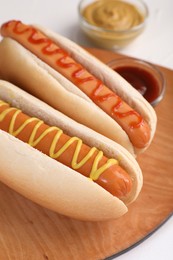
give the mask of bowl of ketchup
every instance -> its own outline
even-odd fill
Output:
[[[150,63],[139,59],[129,58],[120,58],[113,60],[106,64],[118,73],[124,78],[136,89],[141,93],[144,97],[152,106],[156,106],[162,99],[164,95],[165,91],[165,81],[163,75],[159,69],[155,66],[151,64]]]

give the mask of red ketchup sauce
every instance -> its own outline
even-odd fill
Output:
[[[128,65],[124,65],[126,66],[121,66],[113,69],[117,72],[124,78],[136,89],[142,94],[147,101],[151,103],[159,96],[160,92],[160,84],[157,79],[153,74],[153,73],[148,71],[143,68],[137,67],[137,64],[136,67]]]

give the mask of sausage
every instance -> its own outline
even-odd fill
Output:
[[[97,183],[113,195],[120,198],[125,196],[132,190],[132,181],[129,175],[122,167],[118,165],[118,161],[114,159],[109,159],[100,151],[94,147],[90,147],[81,142],[83,141],[76,137],[71,137],[63,133],[61,129],[53,126],[49,126],[37,118],[30,117],[17,108],[11,107],[6,103],[1,100],[0,103],[0,129],[1,129],[13,135],[19,139],[29,144],[49,156],[84,175]]]
[[[3,25],[1,29],[1,34],[4,36],[10,37],[16,40],[25,47],[68,79],[72,82],[89,97],[103,110],[117,122],[124,130],[128,134],[129,138],[133,145],[137,148],[144,148],[148,143],[150,139],[150,128],[148,124],[142,117],[139,113],[134,110],[115,93],[106,86],[103,82],[98,79],[88,71],[80,64],[75,61],[67,52],[54,43],[49,39],[42,33],[36,29],[31,26],[25,25],[18,21],[12,21]]]

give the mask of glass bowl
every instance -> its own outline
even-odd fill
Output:
[[[128,58],[119,58],[113,60],[106,64],[108,65],[108,66],[117,72],[123,77],[135,88],[141,93],[144,97],[153,107],[157,105],[163,98],[165,93],[165,90],[166,86],[164,77],[160,70],[154,65],[150,63],[140,59]]]
[[[146,5],[143,1],[139,0],[82,0],[79,4],[78,9],[80,26],[82,30],[93,43],[97,46],[108,49],[119,49],[124,47],[128,44],[142,32],[145,27],[148,16],[148,9]],[[126,5],[125,6],[130,5],[130,10],[127,10],[122,5],[119,9],[121,10],[117,13],[118,8],[114,8],[108,5],[114,2],[120,2]],[[105,4],[103,8],[100,6],[101,2]],[[98,4],[99,2],[99,7],[95,7],[95,4]],[[135,14],[131,10],[135,9]],[[94,5],[94,11],[93,8],[93,3]],[[88,8],[88,11],[85,9]],[[138,16],[136,13],[137,10]]]

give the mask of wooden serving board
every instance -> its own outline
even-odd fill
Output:
[[[173,71],[162,67],[160,67],[167,81],[167,90],[163,101],[155,108],[158,116],[158,123],[156,135],[149,149],[137,158],[143,171],[144,179],[144,185],[141,193],[138,199],[129,208],[129,212],[124,216],[116,220],[108,222],[100,222],[94,223],[77,221],[57,214],[39,206],[24,198],[1,183],[0,186],[0,260],[37,260],[46,259],[52,260],[63,259],[88,260],[104,259],[107,257],[121,253],[127,250],[137,244],[159,227],[173,212],[173,111]],[[87,49],[93,54],[106,63],[113,59],[122,56],[111,52],[97,49]]]

